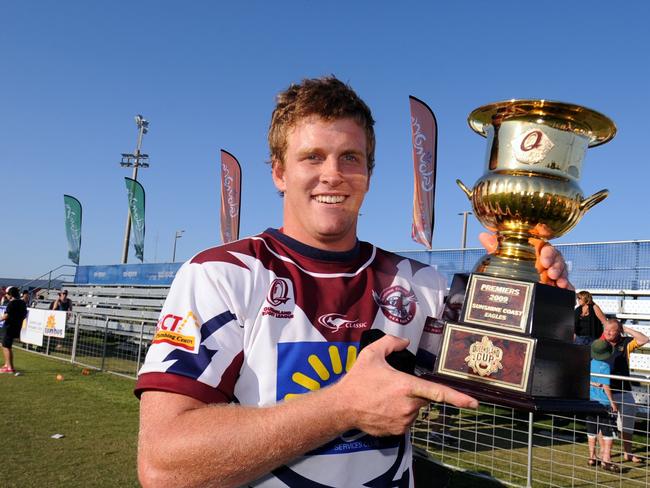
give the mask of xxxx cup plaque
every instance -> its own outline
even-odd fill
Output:
[[[589,347],[573,344],[573,322],[574,292],[552,286],[546,276],[541,276],[535,267],[536,253],[530,238],[545,241],[563,235],[577,224],[586,211],[607,197],[607,189],[585,198],[578,184],[587,148],[603,144],[615,136],[616,128],[612,121],[602,114],[577,105],[539,100],[514,100],[487,105],[472,111],[468,120],[471,128],[488,139],[486,170],[471,189],[456,180],[471,202],[474,214],[487,229],[496,233],[498,244],[495,252],[481,258],[470,275],[455,275],[447,303],[453,301],[453,295],[464,294],[459,315],[446,323],[434,373],[434,377],[481,399],[530,410],[553,411],[591,410],[594,406],[589,401]]]

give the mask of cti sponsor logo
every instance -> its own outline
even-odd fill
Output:
[[[201,327],[192,311],[189,311],[184,317],[172,314],[165,314],[158,322],[155,335],[152,343],[165,343],[185,349],[190,351],[194,351],[197,343],[194,335],[182,334],[187,325],[194,325],[197,330]]]
[[[345,315],[336,313],[328,313],[330,314],[321,315],[318,319],[318,324],[334,332],[339,332],[343,328],[355,328],[355,329],[367,327],[367,323],[356,320],[350,320]]]
[[[417,298],[412,290],[407,290],[403,287],[399,285],[395,285],[385,289],[379,294],[373,290],[372,295],[375,302],[381,309],[384,315],[391,321],[404,325],[408,324],[412,320],[415,315],[416,311]]]

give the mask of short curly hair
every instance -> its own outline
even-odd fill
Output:
[[[356,121],[364,130],[366,136],[368,173],[371,174],[374,167],[375,139],[374,128],[374,121],[370,109],[353,90],[350,86],[342,82],[333,76],[311,79],[305,79],[299,84],[292,84],[277,96],[276,106],[273,112],[268,134],[271,161],[272,165],[278,164],[283,165],[288,143],[287,136],[300,120],[313,115],[329,121],[346,118],[350,118]]]

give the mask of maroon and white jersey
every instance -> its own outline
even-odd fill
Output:
[[[415,354],[428,317],[437,318],[441,313],[446,284],[444,278],[431,267],[360,242],[350,252],[327,252],[304,245],[272,228],[264,233],[201,252],[180,268],[171,287],[136,386],[136,394],[152,389],[184,394],[207,403],[235,402],[244,405],[268,406],[324,387],[337,381],[355,362],[362,332],[372,327],[410,340],[409,350]],[[281,487],[405,487],[412,486],[411,447],[408,436],[374,437],[359,431],[351,431],[258,480],[250,486]]]

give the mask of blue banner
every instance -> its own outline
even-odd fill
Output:
[[[78,266],[76,270],[74,282],[76,284],[132,285],[152,285],[169,286],[182,263],[154,263],[150,264],[134,264],[114,265],[92,266]]]

